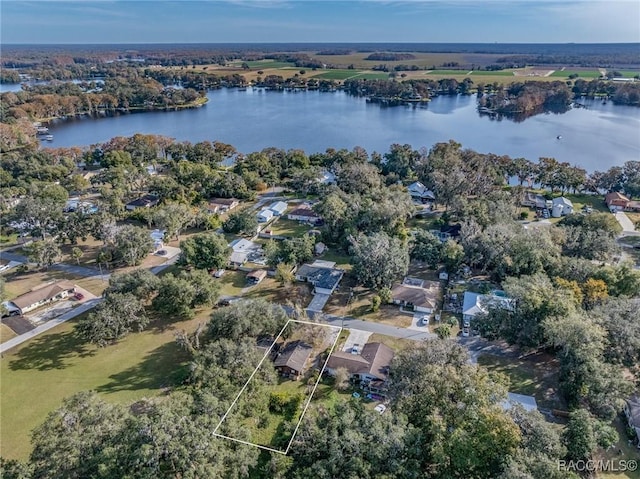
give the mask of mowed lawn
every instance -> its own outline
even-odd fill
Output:
[[[177,330],[193,331],[199,322],[206,321],[210,311],[202,311],[194,319],[170,324],[157,324],[142,333],[134,333],[118,343],[104,348],[99,348],[85,343],[76,336],[73,330],[75,320],[63,324],[4,354],[0,366],[1,389],[0,400],[0,442],[2,446],[2,457],[9,459],[26,459],[30,453],[30,432],[45,420],[47,414],[60,406],[64,398],[84,390],[96,390],[106,401],[125,403],[161,394],[168,388],[181,384],[187,373],[188,354],[177,346],[174,335]]]

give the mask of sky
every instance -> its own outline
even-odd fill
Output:
[[[2,44],[25,43],[247,43],[270,42],[408,42],[431,43],[444,42],[467,43],[617,43],[640,42],[640,0],[536,0],[467,1],[449,0],[360,1],[308,0],[262,0],[174,1],[150,0],[133,1],[117,0],[108,1],[0,0],[0,40]]]

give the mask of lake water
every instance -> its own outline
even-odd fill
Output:
[[[115,136],[128,136],[138,133],[166,135],[180,141],[218,140],[235,146],[240,152],[247,153],[271,146],[285,149],[300,148],[308,153],[321,152],[329,148],[352,148],[359,145],[369,152],[386,152],[392,143],[411,144],[414,148],[431,147],[434,143],[454,139],[466,147],[480,152],[526,158],[535,161],[540,157],[551,157],[581,166],[589,171],[602,170],[629,160],[640,160],[640,108],[585,100],[586,108],[573,109],[563,114],[540,114],[517,123],[507,119],[499,120],[477,113],[475,96],[444,96],[435,98],[425,106],[382,107],[342,92],[324,93],[315,91],[279,92],[248,88],[245,92],[235,89],[222,89],[208,93],[209,102],[202,108],[177,111],[134,113],[94,119],[86,118],[57,121],[50,126],[54,141],[43,142],[44,146],[82,146],[104,142]]]

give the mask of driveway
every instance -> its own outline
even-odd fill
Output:
[[[316,293],[307,307],[307,311],[316,312],[321,312],[324,307],[326,303],[329,299],[330,295],[326,294],[322,294]]]
[[[9,327],[11,329],[17,334],[20,335],[28,332],[35,328],[35,327],[29,320],[22,316],[9,316],[11,317],[2,318],[2,323]]]
[[[342,348],[344,352],[351,352],[352,348],[355,344],[359,345],[360,349],[366,344],[369,338],[373,333],[365,331],[351,329],[349,332],[349,335],[346,340]]]
[[[633,223],[629,218],[624,212],[616,212],[615,215],[616,220],[618,221],[621,226],[623,230],[623,232],[636,232],[635,227]]]

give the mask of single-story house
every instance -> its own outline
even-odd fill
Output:
[[[305,343],[300,341],[294,341],[281,348],[274,360],[274,367],[282,376],[297,380],[303,375],[306,368],[306,364],[310,357],[312,352],[312,347]]]
[[[230,265],[236,267],[241,266],[248,261],[250,255],[258,254],[261,250],[261,246],[258,244],[243,238],[234,240],[229,245],[232,250],[229,261]]]
[[[539,209],[543,209],[547,207],[546,199],[542,195],[531,192],[526,192],[521,204],[524,206]]]
[[[75,212],[77,211],[86,214],[94,213],[98,211],[98,209],[93,203],[85,201],[81,201],[76,198],[72,198],[67,201],[63,210],[65,212]]]
[[[638,439],[637,445],[640,449],[640,395],[635,395],[630,398],[626,400],[623,409],[628,422],[628,426],[634,430]]]
[[[624,195],[618,192],[612,192],[605,195],[605,202],[611,211],[621,211],[625,209],[629,203],[630,199]]]
[[[515,306],[513,300],[504,296],[498,295],[494,293],[488,294],[483,294],[466,291],[464,294],[462,311],[463,317],[463,322],[470,322],[479,314],[486,314],[488,311],[490,306],[495,305],[508,310],[513,310]]]
[[[351,379],[359,382],[361,387],[366,391],[370,393],[381,395],[385,394],[390,365],[394,357],[394,353],[392,349],[382,343],[375,342],[365,344],[360,354],[354,354],[340,351],[332,353],[327,362],[326,367],[327,374],[335,375],[337,369],[343,367],[349,372]]]
[[[287,203],[282,201],[278,201],[269,206],[268,209],[271,210],[274,216],[281,216],[286,210],[288,206],[288,204]]]
[[[338,285],[344,274],[344,270],[335,267],[335,262],[317,260],[311,264],[305,264],[299,267],[295,276],[298,281],[309,282],[313,284],[314,288],[313,294],[332,294]]]
[[[267,277],[267,271],[265,270],[255,270],[250,272],[246,275],[247,281],[249,284],[254,285],[258,284]]]
[[[309,222],[315,224],[320,218],[320,216],[310,208],[306,207],[300,207],[293,210],[286,215],[289,220]]]
[[[319,176],[318,181],[319,183],[329,185],[336,184],[336,176],[332,172],[324,170],[323,172],[322,170],[320,177]]]
[[[239,200],[232,198],[216,198],[209,201],[207,205],[207,211],[212,214],[219,213],[224,213],[232,210],[240,204]]]
[[[414,311],[428,314],[432,314],[436,308],[438,300],[440,287],[439,282],[431,281],[408,277],[404,279],[403,283],[395,285],[392,289],[392,297],[393,303]]]
[[[454,224],[452,225],[445,225],[441,226],[439,230],[430,230],[431,233],[443,242],[445,242],[450,239],[456,238],[460,236],[461,228],[461,224]]]
[[[273,211],[269,209],[263,209],[257,214],[257,218],[259,223],[265,223],[271,220],[274,216]]]
[[[571,201],[564,197],[560,197],[552,199],[552,216],[557,218],[563,216],[568,215],[573,213],[573,205]]]
[[[435,201],[435,196],[433,192],[429,190],[420,182],[416,181],[408,186],[408,192],[412,199],[423,203]]]
[[[130,202],[125,205],[125,210],[132,211],[139,208],[149,208],[155,206],[159,203],[160,199],[157,195],[148,194]]]
[[[514,407],[518,405],[524,408],[527,412],[536,411],[538,407],[536,402],[535,397],[514,393],[509,392],[507,395],[507,399],[501,403],[503,410],[507,411]]]
[[[28,312],[49,303],[53,303],[66,298],[75,292],[75,285],[69,281],[63,280],[41,286],[33,289],[28,292],[21,295],[14,299],[9,301],[9,305],[19,310],[19,314],[23,315]]]

